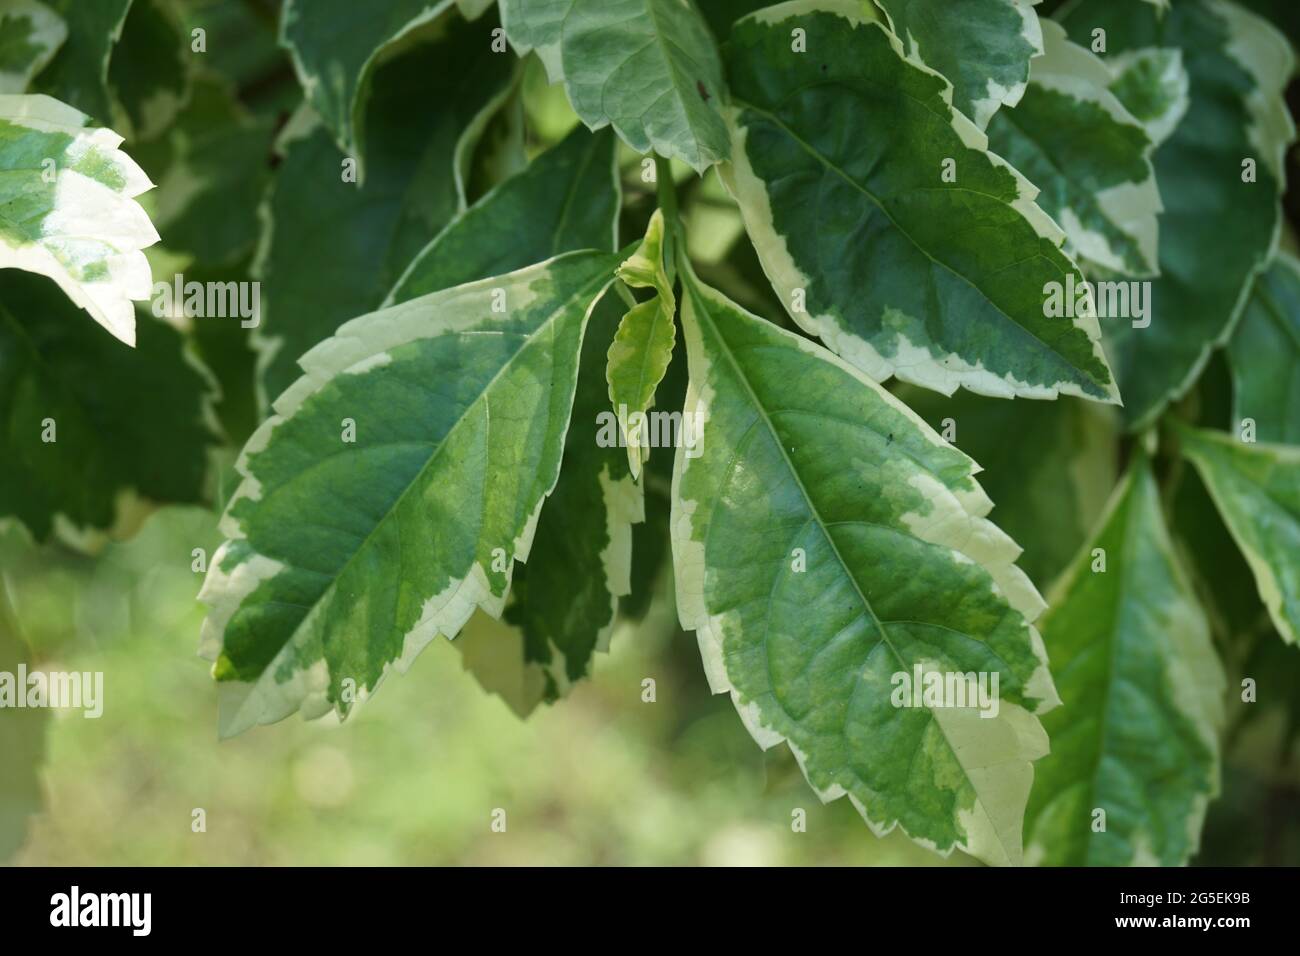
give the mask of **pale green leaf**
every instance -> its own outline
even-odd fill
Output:
[[[593,130],[609,125],[635,150],[680,159],[699,172],[728,157],[727,133],[717,107],[725,97],[722,72],[714,42],[701,16],[687,0],[501,0],[501,17],[511,43],[521,55],[535,50],[546,67],[551,83],[563,80],[576,114]]]
[[[1267,272],[1256,279],[1246,308],[1228,347],[1234,382],[1234,426],[1240,428],[1247,417],[1254,421],[1256,438],[1260,441],[1300,445],[1300,262],[1291,253],[1281,252]]]
[[[24,93],[33,77],[48,64],[67,37],[67,27],[63,20],[46,5],[38,0],[1,0],[0,5],[0,94]]]
[[[212,609],[204,626],[202,653],[215,661],[214,675],[221,683],[221,728],[225,736],[302,710],[307,717],[348,710],[374,691],[391,667],[404,670],[437,633],[453,638],[477,607],[502,614],[515,561],[528,559],[541,505],[558,478],[588,312],[611,280],[618,257],[594,252],[568,254],[513,273],[427,295],[348,322],[300,359],[305,375],[275,401],[273,414],[246,444],[237,467],[244,478],[221,522],[227,541],[213,558],[201,597]]]
[[[1157,273],[1157,217],[1162,208],[1150,159],[1152,144],[1142,126],[1108,89],[1113,77],[1106,64],[1088,50],[1071,42],[1060,25],[1048,20],[1042,25],[1046,53],[1033,61],[1030,85],[1018,105],[995,115],[988,126],[989,146],[1039,188],[1038,205],[1066,230],[1068,254],[1109,271],[1147,277]]]
[[[1208,625],[1172,549],[1149,464],[1139,456],[1115,493],[1097,532],[1055,590],[1041,625],[1064,706],[1042,719],[1052,742],[1052,753],[1038,764],[1026,819],[1026,862],[1045,865],[1172,866],[1184,864],[1197,849],[1207,803],[1217,792],[1225,678],[1210,641]]]
[[[972,476],[978,467],[871,380],[814,343],[749,314],[698,282],[683,260],[683,324],[691,374],[684,413],[701,440],[678,448],[674,478],[672,528],[677,598],[682,627],[696,631],[711,688],[731,695],[748,729],[763,748],[787,741],[812,786],[825,801],[847,795],[879,836],[899,825],[911,838],[946,855],[957,847],[991,864],[1021,861],[1021,821],[1033,776],[1032,762],[1047,752],[1047,740],[1035,714],[1058,703],[1034,621],[1043,608],[1038,592],[1014,563],[1020,548],[984,517],[992,505]],[[914,670],[980,674],[999,683],[996,715],[973,706],[897,706],[898,677]]]
[[[1049,290],[1081,285],[1083,276],[1062,250],[1064,233],[1033,201],[1036,189],[987,148],[985,135],[949,106],[950,89],[943,79],[905,59],[900,43],[866,5],[827,1],[783,4],[740,21],[733,29],[727,53],[732,96],[733,164],[723,170],[769,278],[796,323],[876,380],[897,377],[950,395],[959,385],[985,395],[1051,398],[1062,393],[1115,402],[1117,395],[1091,309],[1053,315]],[[791,51],[791,30],[805,29],[810,53]]]
[[[1038,17],[1033,8],[1040,0],[875,0],[888,16],[894,33],[902,39],[908,55],[946,77],[953,85],[952,104],[982,129],[1002,106],[1016,106],[1025,91],[1031,70],[1030,59],[1043,54],[1043,36]]]
[[[1295,62],[1287,41],[1263,20],[1227,0],[1184,0],[1162,15],[1150,5],[1083,0],[1067,9],[1065,23],[1075,41],[1089,43],[1094,30],[1106,31],[1108,58],[1150,49],[1179,49],[1189,77],[1189,100],[1181,122],[1155,152],[1154,165],[1163,203],[1159,244],[1160,276],[1145,287],[1149,311],[1136,325],[1122,318],[1105,320],[1106,343],[1124,399],[1126,423],[1135,430],[1151,424],[1171,401],[1184,395],[1198,377],[1213,350],[1227,341],[1246,301],[1252,281],[1273,257],[1278,235],[1284,151],[1296,132],[1281,95]]]
[[[89,126],[89,117],[44,95],[0,96],[0,161],[5,171],[0,220],[0,268],[17,268],[51,277],[70,298],[119,339],[132,346],[135,340],[134,300],[147,299],[151,290],[151,271],[142,249],[158,241],[156,230],[134,198],[153,186],[135,162],[117,148],[123,139],[110,130]]]
[[[67,27],[67,39],[47,67],[38,74],[32,90],[52,96],[91,116],[97,122],[106,124],[112,121],[115,113],[109,87],[109,68],[114,46],[121,35],[132,0],[46,0],[47,4],[63,19]]]
[[[1196,467],[1224,521],[1254,574],[1259,594],[1281,636],[1294,645],[1300,632],[1300,447],[1242,442],[1222,433],[1186,428],[1178,429],[1183,453]]]

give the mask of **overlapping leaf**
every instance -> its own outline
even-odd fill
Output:
[[[0,94],[12,94],[23,93],[35,75],[48,64],[67,37],[67,27],[63,20],[40,0],[8,0],[0,6]]]
[[[113,120],[113,102],[109,87],[109,68],[114,47],[121,34],[132,0],[46,0],[47,4],[63,19],[67,27],[66,41],[46,68],[39,73],[33,87],[35,91],[48,94],[91,116],[97,122],[106,124]]]
[[[984,135],[949,105],[950,90],[942,78],[906,60],[898,40],[861,4],[827,2],[783,4],[736,24],[727,51],[732,94],[733,164],[728,177],[766,271],[794,320],[877,381],[891,375],[950,395],[959,385],[984,394],[1046,398],[1066,393],[1111,402],[1118,396],[1101,348],[1097,320],[1086,306],[1072,317],[1050,315],[1049,290],[1082,285],[1079,268],[1061,251],[1065,235],[1033,202],[1035,188],[987,149]],[[806,30],[808,53],[791,51],[792,29]]]
[[[1234,386],[1234,427],[1238,429],[1247,417],[1255,423],[1255,436],[1259,441],[1300,445],[1300,263],[1291,253],[1281,253],[1267,272],[1256,279],[1241,320],[1229,344],[1228,353],[1232,367]]]
[[[190,96],[189,37],[184,34],[173,10],[160,0],[132,0],[119,40],[111,55],[108,78],[112,93],[126,118],[123,125],[130,140],[157,137],[172,121]]]
[[[223,684],[221,730],[226,735],[303,710],[310,717],[333,709],[342,714],[373,691],[392,666],[404,669],[437,633],[453,637],[478,606],[499,617],[504,606],[514,561],[528,559],[541,504],[558,477],[577,379],[580,351],[589,309],[611,280],[617,256],[574,252],[510,274],[430,294],[354,320],[301,358],[305,375],[275,401],[274,413],[245,446],[238,469],[245,478],[229,505],[221,526],[228,540],[214,557],[200,598],[213,608],[204,627],[203,650]]]
[[[1182,865],[1196,851],[1207,803],[1217,792],[1225,678],[1209,638],[1208,626],[1174,554],[1148,462],[1139,458],[1114,496],[1097,533],[1055,590],[1042,626],[1064,707],[1042,719],[1051,740],[1051,754],[1039,763],[1026,817],[1027,862],[1046,865]]]
[[[1162,144],[1181,122],[1189,105],[1190,79],[1183,65],[1182,50],[1175,48],[1148,48],[1127,51],[1110,58],[1109,65],[1114,77],[1110,89],[1130,113],[1143,124],[1154,145]]]
[[[1020,549],[984,517],[992,505],[972,477],[978,467],[873,382],[819,346],[746,313],[698,281],[683,265],[683,323],[691,373],[685,415],[695,417],[702,441],[678,449],[674,479],[672,529],[679,613],[684,628],[696,631],[713,691],[730,693],[751,734],[765,748],[787,740],[811,784],[825,800],[847,794],[878,835],[899,826],[914,839],[945,854],[958,847],[991,864],[1020,862],[1022,817],[1036,760],[1048,750],[1036,713],[1058,703],[1033,620],[1044,607],[1034,587],[1014,563]],[[998,675],[997,712],[981,718],[978,706],[895,706],[896,676],[914,671]]]

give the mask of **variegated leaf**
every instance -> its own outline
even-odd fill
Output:
[[[119,38],[112,53],[108,73],[111,93],[120,109],[114,113],[114,118],[122,117],[120,124],[131,142],[156,137],[169,127],[190,96],[190,36],[185,31],[170,4],[159,0],[133,0]]]
[[[113,100],[109,87],[109,69],[114,47],[121,35],[132,0],[44,0],[67,25],[66,40],[53,59],[37,76],[32,88],[36,92],[45,93],[89,115],[98,123],[106,124],[112,121],[114,114]]]
[[[1256,279],[1246,308],[1229,344],[1228,352],[1234,380],[1234,429],[1244,428],[1247,419],[1253,422],[1255,439],[1267,442],[1300,445],[1300,260],[1288,252],[1281,252],[1268,271]]]
[[[39,0],[3,0],[0,4],[0,94],[16,94],[25,92],[33,77],[48,64],[67,37],[67,27],[62,18]]]
[[[1161,145],[1182,121],[1190,102],[1190,78],[1183,64],[1182,50],[1177,48],[1146,48],[1131,50],[1111,57],[1108,64],[1114,77],[1110,89],[1125,107],[1145,128],[1154,145]]]

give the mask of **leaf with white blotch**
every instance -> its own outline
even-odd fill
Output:
[[[984,517],[993,505],[972,478],[978,467],[875,383],[818,345],[751,315],[700,283],[682,260],[683,322],[690,373],[684,418],[694,422],[700,441],[678,448],[674,477],[672,531],[678,607],[683,628],[696,631],[711,689],[730,693],[748,729],[764,749],[786,740],[814,789],[825,801],[847,794],[878,836],[900,826],[911,838],[946,855],[956,847],[995,865],[1020,862],[1022,815],[1033,777],[1032,762],[1047,752],[1047,739],[1035,714],[1058,703],[1038,634],[1031,623],[1044,607],[1031,582],[1014,564],[1020,548]],[[899,676],[915,670],[998,675],[998,714],[989,720],[976,706],[896,706]]]
[[[609,130],[594,133],[578,126],[560,143],[544,153],[455,218],[413,260],[383,304],[388,305],[451,286],[517,269],[564,252],[585,248],[610,249],[616,241],[615,230],[621,196],[615,168],[615,138]]]
[[[949,106],[950,88],[942,78],[906,60],[899,42],[866,5],[827,0],[781,4],[736,23],[727,50],[732,97],[733,164],[722,173],[739,205],[763,267],[796,323],[876,380],[897,377],[950,395],[959,385],[985,395],[1051,398],[1064,393],[1113,402],[1118,396],[1102,350],[1096,318],[1086,311],[1073,319],[1048,315],[1048,289],[1082,283],[1083,275],[1061,249],[1065,236],[1033,200],[1035,188],[987,148],[986,136]],[[811,53],[791,53],[789,37],[795,27],[805,30]]]
[[[286,0],[281,19],[280,42],[290,55],[309,104],[327,125],[340,149],[364,166],[366,93],[381,53],[415,29],[433,21],[452,6],[450,0],[380,0],[358,5],[354,0]]]
[[[5,172],[0,219],[0,269],[15,268],[50,276],[70,298],[119,339],[131,346],[135,340],[134,300],[147,299],[151,291],[151,271],[142,249],[159,240],[156,231],[134,198],[153,186],[135,162],[117,148],[123,139],[108,129],[90,127],[87,115],[43,95],[0,96],[0,165]]]
[[[8,700],[0,709],[0,863],[4,862],[25,842],[30,817],[41,809],[43,799],[39,771],[45,759],[47,726],[50,719],[50,708],[17,708]],[[16,617],[9,605],[4,576],[0,573],[0,674],[8,681],[16,682],[19,665],[31,665],[31,654],[19,631]],[[24,695],[28,688],[20,685],[12,690]]]
[[[657,208],[651,218],[643,241],[632,256],[619,267],[618,275],[628,286],[654,289],[653,297],[631,307],[623,317],[608,349],[607,366],[608,396],[627,446],[628,463],[635,479],[650,454],[649,428],[644,425],[646,412],[655,405],[655,392],[670,364],[676,336],[675,321],[676,303],[671,280],[664,268],[664,218]]]
[[[209,449],[216,441],[208,407],[210,388],[206,373],[188,363],[184,338],[170,325],[145,315],[140,318],[136,349],[127,349],[99,327],[87,322],[55,285],[42,277],[21,273],[0,273],[0,458],[0,518],[14,516],[41,542],[57,528],[106,530],[114,537],[127,537],[153,504],[203,502]]]
[[[1261,441],[1300,446],[1300,261],[1288,252],[1281,252],[1269,270],[1256,279],[1246,308],[1228,347],[1234,382],[1234,428],[1248,417],[1255,422],[1255,437]]]
[[[1246,301],[1252,281],[1274,256],[1278,234],[1284,150],[1296,133],[1281,93],[1291,75],[1294,58],[1286,41],[1266,22],[1227,0],[1184,0],[1162,14],[1149,5],[1086,1],[1069,6],[1064,21],[1073,38],[1086,44],[1096,28],[1106,30],[1108,54],[1120,57],[1133,50],[1179,49],[1190,79],[1188,105],[1180,123],[1153,155],[1163,206],[1159,242],[1160,275],[1143,291],[1149,310],[1136,327],[1124,318],[1103,320],[1107,347],[1124,399],[1126,424],[1134,431],[1146,427],[1194,384],[1213,350],[1227,341]],[[1247,160],[1256,174],[1254,181],[1245,181]],[[1110,281],[1127,282],[1127,276],[1107,276]]]
[[[1110,89],[1135,119],[1143,124],[1154,145],[1161,145],[1180,123],[1189,105],[1190,78],[1183,64],[1182,49],[1150,48],[1132,50],[1112,57],[1108,64],[1114,76]]]
[[[1002,106],[1015,106],[1024,94],[1031,72],[1030,60],[1043,54],[1043,34],[1034,7],[1040,0],[964,0],[958,4],[948,0],[875,0],[888,16],[894,33],[902,39],[908,55],[946,77],[953,85],[953,105],[982,129]]]
[[[67,25],[66,40],[47,67],[38,74],[32,87],[34,91],[50,95],[93,117],[96,122],[107,123],[113,120],[113,104],[109,86],[109,69],[114,47],[121,35],[132,0],[45,0]]]
[[[63,20],[46,5],[38,0],[3,0],[0,4],[0,94],[24,93],[33,77],[48,64],[67,37],[67,27]]]
[[[521,55],[535,49],[553,83],[563,80],[575,112],[593,130],[609,125],[635,150],[679,159],[701,173],[709,166],[727,158],[729,141],[717,106],[725,97],[722,71],[712,37],[698,11],[686,0],[501,0],[501,17],[510,42]]]
[[[1183,455],[1194,464],[1228,528],[1254,574],[1259,594],[1281,636],[1295,645],[1300,627],[1300,448],[1278,444],[1243,443],[1224,433],[1180,427],[1178,432]]]
[[[1069,41],[1061,25],[1048,20],[1042,24],[1046,54],[1034,60],[1030,84],[1019,104],[994,116],[987,129],[990,147],[1039,188],[1038,205],[1065,228],[1068,253],[1110,271],[1146,277],[1157,273],[1157,217],[1162,208],[1150,158],[1152,144],[1143,128],[1108,89],[1113,77],[1106,64],[1088,50]]]
[[[374,690],[392,666],[402,671],[438,633],[452,638],[478,606],[499,617],[504,607],[514,561],[528,559],[540,508],[558,478],[588,313],[610,282],[619,258],[605,253],[570,253],[519,271],[420,297],[350,321],[300,359],[305,374],[274,402],[274,413],[248,441],[237,465],[244,480],[232,498],[220,525],[228,539],[213,558],[200,599],[211,606],[201,645],[221,686],[221,731],[228,736],[301,710],[311,718],[335,709],[342,716]]]
[[[118,41],[111,55],[108,76],[111,92],[126,119],[122,126],[131,141],[154,138],[169,126],[190,96],[190,39],[170,6],[158,0],[133,0]]]
[[[1066,705],[1042,720],[1052,741],[1052,753],[1039,763],[1026,817],[1026,862],[1044,865],[1182,865],[1196,851],[1208,801],[1217,793],[1225,677],[1209,636],[1208,624],[1173,550],[1149,464],[1140,456],[1114,495],[1096,534],[1054,591],[1042,628],[1059,690]],[[1104,572],[1100,568],[1094,549],[1104,550]]]
[[[640,488],[632,481],[622,449],[601,447],[594,441],[596,414],[608,407],[603,355],[620,315],[617,299],[606,295],[593,311],[583,348],[572,415],[559,480],[542,507],[527,564],[517,567],[505,619],[521,628],[517,635],[484,621],[484,642],[510,641],[489,654],[467,653],[466,664],[487,688],[501,694],[518,713],[525,714],[543,700],[555,700],[588,671],[594,652],[605,649],[611,633],[617,599],[630,591],[631,527],[643,514]],[[620,205],[620,190],[615,161],[616,138],[610,130],[592,133],[579,125],[562,141],[461,214],[418,256],[385,305],[519,268],[561,253],[585,248],[612,249]]]
[[[470,24],[453,17],[446,34],[430,46],[419,46],[384,64],[374,72],[366,115],[369,171],[365,183],[342,181],[343,157],[330,135],[309,110],[300,110],[281,134],[279,149],[283,157],[262,212],[268,227],[263,233],[253,270],[262,282],[262,322],[255,335],[264,349],[261,383],[265,398],[272,398],[297,378],[296,359],[350,318],[377,308],[413,259],[465,206],[459,169],[462,158],[514,79],[511,57],[491,53],[488,20]],[[413,102],[439,103],[438,109],[412,110]]]

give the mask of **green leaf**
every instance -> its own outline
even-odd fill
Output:
[[[582,340],[589,310],[611,280],[618,257],[599,253],[571,253],[516,272],[430,294],[348,322],[300,360],[306,374],[275,401],[273,415],[248,442],[237,466],[244,477],[221,522],[228,540],[213,558],[201,597],[212,609],[204,626],[203,654],[215,661],[214,676],[223,684],[221,729],[228,736],[299,710],[316,717],[332,709],[343,715],[373,691],[392,665],[403,671],[437,633],[453,638],[477,606],[501,616],[514,562],[528,558],[540,507],[558,477],[576,384]]]
[[[1300,448],[1292,446],[1241,443],[1222,433],[1181,427],[1178,432],[1183,453],[1195,466],[1254,575],[1259,594],[1281,636],[1294,645],[1300,632],[1300,499]]]
[[[367,113],[369,171],[365,183],[343,181],[343,158],[329,135],[309,111],[299,112],[280,136],[282,158],[263,211],[266,226],[253,272],[262,280],[262,321],[257,337],[266,350],[261,380],[266,397],[273,397],[298,378],[297,357],[333,333],[342,321],[377,308],[418,253],[465,207],[458,172],[463,157],[513,81],[511,57],[489,52],[487,20],[470,25],[454,19],[447,34],[432,45],[418,46],[375,71]],[[442,109],[412,109],[416,103],[441,103]]]
[[[1143,128],[1108,89],[1113,78],[1107,66],[1090,51],[1069,41],[1060,25],[1049,20],[1043,24],[1046,54],[1034,60],[1030,84],[1018,106],[995,115],[988,127],[989,146],[1039,188],[1038,205],[1064,227],[1067,237],[1066,252],[1110,271],[1146,277],[1157,273],[1157,217],[1162,208],[1150,159],[1152,144]]]
[[[1162,144],[1182,121],[1189,104],[1190,78],[1183,64],[1182,51],[1178,49],[1149,48],[1128,51],[1110,58],[1109,66],[1114,76],[1110,89],[1131,114],[1143,124],[1154,145]]]
[[[331,132],[340,149],[364,168],[366,94],[381,53],[417,28],[432,22],[451,7],[451,0],[380,0],[360,5],[350,0],[286,0],[281,18],[280,41],[290,55],[307,100]],[[444,101],[433,99],[425,102],[436,104]]]
[[[593,130],[609,125],[635,150],[679,159],[700,172],[728,156],[727,132],[717,107],[726,95],[716,48],[703,19],[688,0],[501,0],[501,17],[511,43],[521,55],[536,50],[552,83],[563,80],[575,112]]]
[[[70,298],[119,339],[132,346],[136,335],[132,300],[147,299],[151,290],[150,268],[142,250],[158,240],[157,233],[134,197],[153,186],[130,157],[116,149],[123,139],[110,130],[89,126],[89,117],[44,95],[0,96],[0,163],[6,173],[1,198],[6,212],[0,218],[0,269],[15,268],[50,276]]]
[[[1126,423],[1135,431],[1153,422],[1171,401],[1184,395],[1202,371],[1212,350],[1226,342],[1243,308],[1253,278],[1272,259],[1277,239],[1284,150],[1296,133],[1281,95],[1294,63],[1286,41],[1264,21],[1226,0],[1185,0],[1162,14],[1147,4],[1115,4],[1084,0],[1068,9],[1065,22],[1075,40],[1087,43],[1096,29],[1106,30],[1108,53],[1120,56],[1137,50],[1179,49],[1190,79],[1189,105],[1180,123],[1157,150],[1153,161],[1165,209],[1161,222],[1159,253],[1161,275],[1148,286],[1149,313],[1137,328],[1127,321],[1105,321],[1106,342],[1124,398]],[[1246,160],[1255,164],[1256,181],[1244,182]]]
[[[54,285],[36,276],[10,272],[0,283],[0,407],[5,410],[0,430],[0,516],[16,516],[38,540],[45,540],[56,526],[107,530],[117,538],[131,533],[152,504],[202,502],[209,446],[215,443],[207,402],[209,395],[207,374],[187,363],[182,337],[171,327],[150,317],[141,318],[136,349],[125,349],[104,330],[85,322]]]
[[[0,862],[5,861],[17,851],[25,841],[30,817],[41,809],[43,801],[39,772],[45,758],[47,728],[51,711],[43,708],[0,708]],[[31,655],[18,629],[18,625],[9,603],[4,577],[0,574],[0,673],[16,675],[20,665],[31,665]]]
[[[615,232],[621,196],[615,166],[615,138],[608,130],[593,134],[579,126],[562,141],[459,215],[417,254],[385,301],[387,305],[466,282],[508,272],[564,252],[586,248],[611,249],[616,242]]]
[[[1002,106],[1016,106],[1025,91],[1031,72],[1030,59],[1043,54],[1043,34],[1034,7],[1040,0],[964,0],[958,4],[947,0],[875,0],[887,14],[894,33],[903,40],[909,56],[947,78],[953,85],[952,104],[982,129]]]
[[[1255,422],[1255,438],[1267,442],[1300,445],[1300,260],[1283,251],[1267,271],[1256,280],[1242,317],[1228,347],[1234,382],[1234,419],[1238,428],[1247,417]]]
[[[746,313],[697,280],[682,260],[683,322],[691,375],[684,414],[701,440],[677,449],[671,530],[681,626],[696,632],[713,692],[729,692],[749,730],[764,749],[786,740],[812,786],[825,801],[847,794],[878,836],[900,825],[911,838],[944,854],[957,847],[991,864],[1020,862],[1021,821],[1033,774],[1031,762],[1047,752],[1047,740],[1034,713],[1057,703],[1040,640],[1031,623],[1044,607],[1034,587],[1014,563],[1020,548],[983,517],[993,505],[971,477],[978,467],[876,384],[816,344]],[[914,671],[974,672],[999,681],[997,715],[983,720],[978,707],[900,707],[893,702],[900,677]]]
[[[1083,274],[1061,250],[1065,235],[1033,202],[1035,188],[987,149],[984,134],[948,105],[949,89],[943,79],[905,59],[899,42],[865,6],[830,1],[784,4],[740,21],[733,29],[727,55],[732,94],[733,165],[723,170],[766,271],[795,322],[877,381],[892,376],[950,395],[959,385],[982,394],[1050,398],[1062,393],[1115,402],[1117,395],[1101,346],[1097,321],[1086,311],[1074,319],[1050,316],[1048,289],[1081,284]],[[806,30],[808,53],[791,52],[791,30]]]
[[[133,0],[109,64],[108,79],[113,93],[127,119],[123,126],[131,140],[153,138],[168,127],[189,98],[190,92],[189,58],[190,54],[189,40],[171,8],[158,0]]]
[[[1173,551],[1148,462],[1139,457],[1115,493],[1096,534],[1054,591],[1042,627],[1064,706],[1042,720],[1052,741],[1052,753],[1038,764],[1026,819],[1026,862],[1047,865],[1182,865],[1196,852],[1208,800],[1217,793],[1225,677],[1209,638],[1208,625]]]
[[[634,254],[619,267],[618,276],[629,286],[656,290],[651,298],[630,308],[623,317],[608,349],[606,374],[609,397],[627,448],[628,461],[634,478],[639,476],[643,464],[650,456],[650,437],[644,414],[655,405],[655,392],[670,364],[676,336],[675,322],[676,304],[672,283],[664,268],[664,220],[661,210],[656,209],[651,218],[644,239]]]
[[[63,19],[67,27],[67,40],[46,68],[37,75],[34,90],[52,96],[91,116],[99,123],[110,123],[115,116],[109,86],[109,68],[114,46],[121,35],[132,0],[47,0],[47,4]]]
[[[0,7],[0,94],[15,94],[25,92],[33,77],[47,65],[67,37],[67,27],[63,20],[46,5],[36,0],[6,0]]]

